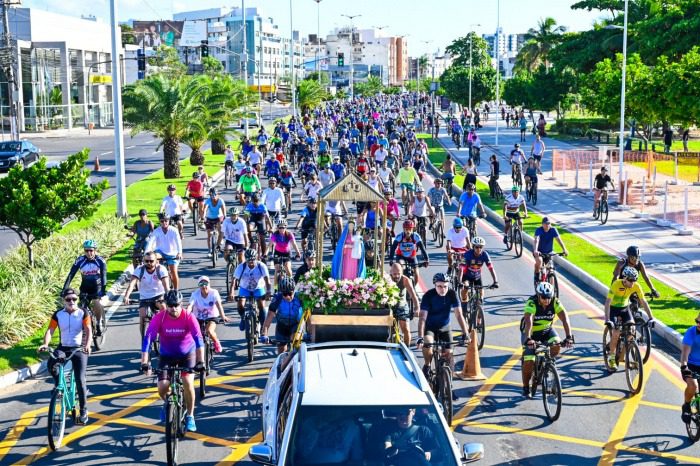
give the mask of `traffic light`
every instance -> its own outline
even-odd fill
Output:
[[[209,55],[208,40],[202,40],[201,43],[201,56],[202,58],[210,56]]]
[[[340,52],[338,54],[338,66],[344,66],[344,53]]]
[[[138,75],[138,79],[144,79],[145,77],[146,65],[146,57],[144,51],[141,49],[137,49],[137,63]]]

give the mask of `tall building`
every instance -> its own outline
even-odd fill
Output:
[[[502,76],[507,77],[511,77],[513,73],[513,69],[517,55],[525,41],[525,33],[509,34],[504,34],[501,27],[496,34],[485,34],[481,37],[488,43],[489,53],[492,59],[493,67],[497,66],[496,61],[498,56],[500,56],[500,61],[498,68]],[[495,44],[498,36],[498,46]]]

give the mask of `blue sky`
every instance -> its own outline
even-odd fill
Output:
[[[349,24],[342,14],[354,15],[361,14],[355,21],[356,27],[365,28],[386,26],[384,33],[394,35],[408,35],[409,55],[414,56],[444,48],[454,39],[464,35],[472,28],[471,24],[481,24],[473,28],[479,33],[491,33],[495,31],[497,18],[497,0],[352,0],[322,0],[320,4],[320,28],[322,36],[337,27]],[[600,15],[595,12],[574,11],[569,8],[574,1],[562,0],[500,0],[500,20],[504,33],[525,32],[536,25],[540,18],[550,16],[571,30],[587,30]],[[138,19],[142,20],[171,19],[173,12],[177,12],[223,6],[240,6],[240,0],[118,0],[119,20]],[[109,22],[109,0],[23,0],[23,6],[78,16],[92,14],[106,22]],[[315,0],[293,0],[294,29],[300,29],[303,35],[317,32],[317,5]],[[289,10],[290,0],[246,0],[246,7],[260,7],[267,16],[273,16],[282,31],[289,32]]]

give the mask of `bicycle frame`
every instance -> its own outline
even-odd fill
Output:
[[[47,428],[48,442],[51,449],[55,451],[62,446],[65,429],[65,425],[66,413],[70,412],[74,422],[77,418],[76,407],[76,389],[75,374],[71,366],[68,372],[70,383],[66,385],[66,375],[65,366],[76,352],[82,349],[77,349],[63,358],[59,359],[54,355],[54,350],[48,348],[50,358],[58,361],[54,367],[58,372],[56,381],[49,406],[47,422]]]

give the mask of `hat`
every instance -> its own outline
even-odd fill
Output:
[[[65,298],[72,295],[74,296],[78,296],[78,293],[72,288],[68,288],[64,290],[62,294],[62,297]]]
[[[198,286],[203,286],[204,283],[209,284],[210,282],[210,280],[208,276],[203,275],[203,276],[200,277],[198,281]]]
[[[547,217],[543,217],[542,222],[544,224],[550,224],[551,222],[549,218]]]

